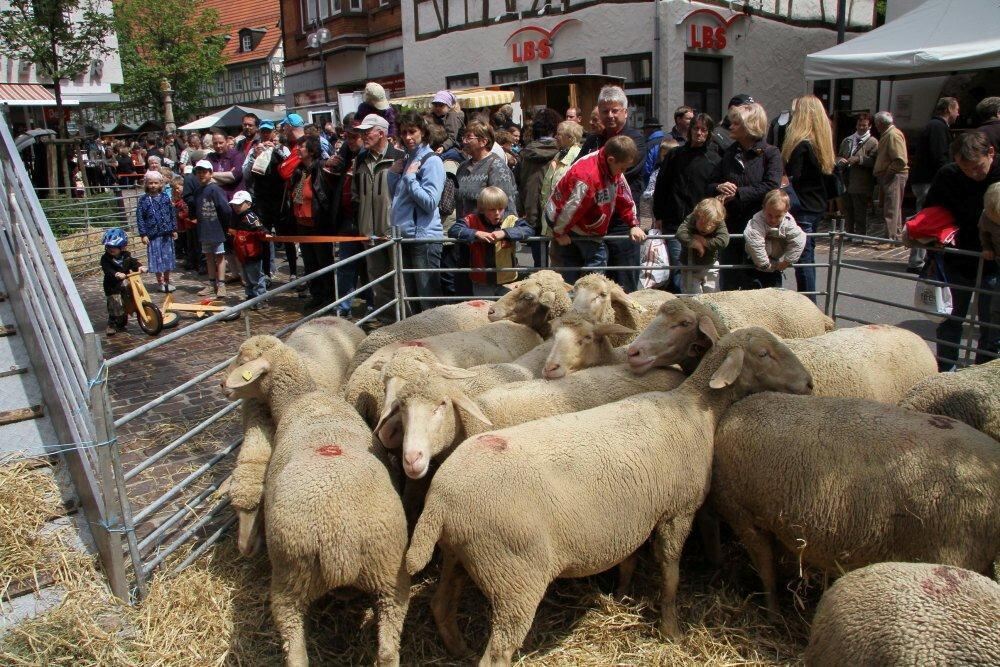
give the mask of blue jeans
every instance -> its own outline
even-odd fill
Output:
[[[607,247],[607,265],[614,266],[636,266],[636,270],[611,270],[607,272],[608,277],[620,285],[627,294],[639,289],[639,267],[641,263],[641,246],[627,238],[620,240],[608,240],[604,242]],[[613,222],[609,227],[606,235],[627,236],[630,228],[626,224]]]
[[[565,246],[556,244],[556,256],[558,257],[560,266],[559,271],[567,282],[573,283],[580,277],[581,273],[593,273],[602,271],[580,271],[580,267],[587,269],[599,269],[608,265],[608,252],[604,242],[600,240],[571,234],[571,243]]]
[[[263,270],[263,257],[258,259],[248,260],[242,264],[242,276],[244,281],[245,293],[247,299],[262,295],[266,292],[266,275]]]
[[[682,259],[683,248],[679,240],[675,238],[665,241],[669,260],[670,267],[677,267],[682,264],[681,257]],[[682,278],[683,272],[676,269],[671,269],[667,283],[668,290],[676,294],[682,293]],[[676,234],[676,230],[672,233]]]
[[[442,248],[442,242],[435,243],[403,244],[403,266],[408,269],[439,269],[441,264]],[[440,272],[404,273],[405,290],[408,297],[438,297],[442,295],[440,280]],[[439,301],[423,300],[417,301],[407,301],[408,306],[413,314],[419,313],[441,305]]]
[[[338,291],[336,298],[349,293],[357,288],[360,276],[363,283],[368,283],[366,265],[363,258],[336,269]],[[363,242],[342,242],[338,244],[337,260],[341,261],[352,257],[366,249]],[[369,306],[374,305],[374,299],[370,288],[357,295],[367,302]],[[347,300],[338,305],[338,311],[344,315],[350,314],[351,308],[351,300]]]
[[[794,270],[796,278],[797,289],[801,292],[816,292],[816,267],[798,267]],[[800,228],[808,234],[814,232],[816,224],[823,219],[823,213],[811,213],[801,212],[796,220]],[[815,263],[814,246],[814,239],[810,237],[806,240],[805,247],[797,263],[810,264]],[[812,301],[816,303],[816,295],[807,295]]]

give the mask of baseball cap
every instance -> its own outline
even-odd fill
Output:
[[[651,116],[646,118],[645,122],[643,124],[643,128],[661,128],[662,125],[656,116]]]
[[[456,102],[455,96],[449,90],[441,90],[435,94],[432,100],[432,104],[443,104],[449,106],[454,106]]]
[[[355,128],[362,131],[377,127],[388,133],[389,125],[385,119],[375,114],[369,114],[365,116],[360,125]]]
[[[243,190],[235,192],[232,198],[229,203],[232,205],[239,205],[244,203],[248,203],[252,202],[252,198],[249,192]]]
[[[750,104],[752,104],[756,101],[750,95],[746,94],[736,94],[729,102],[728,107],[739,106]]]
[[[211,163],[207,160],[203,159],[197,161],[194,167],[195,170],[202,169],[212,171],[213,167]]]
[[[305,123],[304,119],[298,113],[292,113],[287,115],[281,122],[282,125],[289,125],[293,127],[299,128],[304,127]]]
[[[387,99],[387,96],[383,86],[375,82],[368,82],[365,87],[364,92],[364,99],[374,106],[378,110],[383,111],[387,109],[390,105]]]
[[[275,126],[273,121],[265,120],[260,123],[259,128],[261,130],[273,130]]]

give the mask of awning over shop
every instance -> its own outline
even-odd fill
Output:
[[[217,127],[228,128],[240,126],[244,115],[252,112],[261,120],[268,120],[277,121],[285,117],[284,112],[277,112],[239,105],[234,105],[227,108],[188,123],[178,128],[182,131],[201,130]]]
[[[831,48],[805,56],[805,77],[810,80],[864,78],[912,78],[954,72],[1000,67],[1000,11],[997,0],[928,0],[921,5],[881,27]]]
[[[7,104],[13,106],[56,106],[56,101],[53,92],[38,84],[0,84],[0,104]],[[63,106],[77,106],[79,101],[63,99]]]
[[[451,90],[461,108],[466,109],[481,108],[506,104],[513,102],[515,93],[509,91],[480,88],[471,88],[460,90]],[[433,97],[435,93],[422,94],[390,99],[390,103],[395,106],[404,106],[419,110],[430,110]]]

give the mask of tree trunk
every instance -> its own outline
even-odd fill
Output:
[[[57,135],[59,139],[67,139],[67,130],[65,122],[61,88],[58,47],[55,36],[55,31],[53,27],[50,31],[50,41],[53,70],[51,77],[53,81],[57,115]],[[54,186],[58,189],[54,192],[60,192],[61,187],[65,185],[65,192],[68,196],[72,195],[73,184],[71,181],[64,144],[57,142],[56,147],[57,159],[59,166],[58,173],[62,175],[62,184],[57,182]]]

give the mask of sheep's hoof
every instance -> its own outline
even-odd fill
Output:
[[[666,641],[679,642],[683,636],[678,626],[676,619],[663,619],[659,625],[659,632],[662,638]]]

